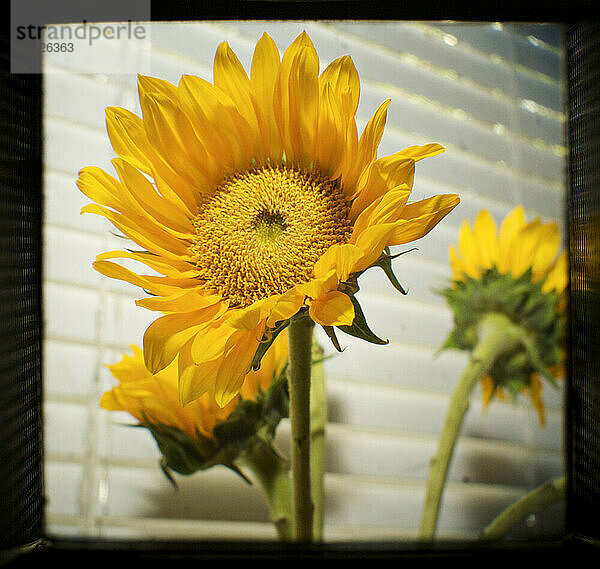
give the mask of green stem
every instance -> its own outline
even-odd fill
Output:
[[[238,460],[250,470],[258,480],[264,492],[269,508],[271,520],[281,541],[292,541],[292,521],[291,488],[289,477],[289,464],[272,447],[268,442],[259,437],[254,437],[245,451]]]
[[[566,480],[565,477],[560,477],[547,482],[526,495],[507,508],[488,525],[483,531],[481,535],[481,540],[493,540],[502,538],[510,529],[530,515],[541,511],[548,506],[560,500],[564,499],[565,495]]]
[[[325,431],[327,420],[327,407],[323,365],[320,361],[312,366],[310,403],[311,429],[311,446],[310,450],[311,472],[311,485],[314,508],[313,524],[313,539],[320,542],[323,537],[324,509],[324,484],[325,462]],[[314,360],[319,360],[323,354],[322,348],[315,343],[313,347]]]
[[[439,441],[437,451],[432,460],[427,485],[424,508],[418,536],[420,540],[429,541],[434,539],[442,496],[450,463],[466,411],[468,410],[471,392],[480,380],[489,370],[498,356],[512,349],[519,343],[522,332],[503,314],[490,313],[482,317],[478,327],[478,342],[473,352],[468,365],[453,392]]]
[[[308,542],[312,540],[313,515],[313,506],[311,494],[310,439],[310,405],[311,359],[313,323],[306,313],[302,312],[291,318],[288,330],[289,358],[288,376],[290,405],[291,441],[291,459],[294,514],[295,523],[294,528],[295,540],[301,542]]]

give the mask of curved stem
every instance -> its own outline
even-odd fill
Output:
[[[292,541],[292,520],[291,487],[289,476],[289,466],[286,460],[279,456],[269,443],[259,437],[255,437],[238,460],[250,470],[257,478],[265,494],[269,508],[271,520],[276,529],[280,541]]]
[[[441,501],[449,467],[465,414],[468,409],[471,392],[475,386],[491,367],[498,356],[514,347],[519,342],[520,332],[508,318],[501,314],[491,313],[482,317],[478,329],[478,343],[472,354],[468,365],[453,392],[439,441],[437,451],[432,460],[428,480],[424,508],[418,538],[425,541],[432,540],[435,534]]]
[[[499,515],[485,528],[480,536],[482,540],[492,540],[501,538],[518,523],[525,519],[529,515],[539,512],[548,506],[565,498],[566,477],[560,477],[547,482],[526,495],[507,508]]]
[[[291,459],[294,514],[295,526],[294,524],[295,541],[308,542],[312,540],[313,517],[313,506],[311,494],[310,441],[310,405],[311,359],[313,323],[306,313],[299,313],[290,320],[288,331],[289,357],[288,378],[290,403],[291,443]]]

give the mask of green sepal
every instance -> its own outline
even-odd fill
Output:
[[[144,426],[152,433],[162,455],[162,463],[167,467],[181,474],[188,475],[207,466],[216,452],[216,446],[213,440],[197,433],[195,438],[175,427],[159,423],[146,422]]]
[[[558,385],[555,379],[543,361],[534,343],[528,338],[523,338],[522,342],[528,357],[530,363],[554,388],[558,388]]]
[[[382,268],[390,280],[393,286],[403,294],[408,294],[400,284],[392,270],[391,260],[418,249],[416,247],[393,255],[390,252],[389,247],[385,247],[383,252],[377,261],[365,268],[350,275],[350,280],[356,281],[365,271],[373,267],[378,267]]]
[[[372,266],[378,266],[383,270],[393,287],[403,295],[407,295],[408,291],[401,285],[393,271],[391,260],[417,249],[413,248],[394,255],[391,255],[387,246],[384,250],[385,254],[380,257]]]
[[[235,410],[225,420],[217,422],[214,426],[212,434],[217,447],[224,449],[227,448],[231,454],[237,456],[242,448],[247,439],[254,435],[259,427],[262,423],[261,404],[253,400],[240,400]]]
[[[289,417],[289,396],[287,374],[288,364],[286,363],[278,376],[273,381],[264,394],[262,406],[262,415],[266,423],[266,427],[268,435],[273,438],[275,434],[275,430],[281,419]]]
[[[282,419],[289,416],[289,397],[287,389],[286,365],[279,374],[275,376],[267,390],[259,392],[254,399],[240,399],[237,407],[226,419],[217,422],[213,428],[212,437],[207,437],[198,432],[193,437],[178,428],[151,421],[145,415],[143,423],[135,426],[148,429],[154,438],[162,455],[160,465],[163,472],[171,482],[176,486],[172,471],[183,475],[187,475],[219,465],[229,468],[249,483],[251,482],[235,463],[239,456],[246,451],[249,444],[258,436],[274,439],[276,428]]]
[[[289,416],[289,396],[287,388],[287,364],[279,374],[274,376],[272,381],[266,391],[259,391],[255,398],[246,400],[241,399],[235,410],[225,419],[216,423],[213,429],[213,437],[218,447],[227,449],[231,456],[236,457],[243,451],[249,439],[264,431],[270,437],[274,436],[276,428],[281,420]]]
[[[389,343],[389,340],[383,340],[374,334],[369,327],[361,307],[355,296],[349,296],[353,305],[355,313],[354,319],[351,325],[336,326],[342,331],[352,336],[356,337],[374,344],[385,345]]]
[[[444,342],[436,351],[434,355],[437,356],[442,352],[449,349],[462,349],[463,343],[457,339],[457,331],[453,329],[447,336]]]
[[[335,333],[335,328],[332,326],[322,326],[323,329],[332,342],[336,350],[341,353],[345,350],[340,346],[340,344]]]
[[[560,363],[565,334],[565,318],[559,309],[560,297],[556,292],[542,292],[542,282],[533,282],[530,269],[516,279],[510,274],[500,273],[496,268],[485,271],[481,277],[455,281],[453,285],[437,292],[444,296],[454,315],[454,326],[439,351],[450,348],[472,351],[478,343],[477,331],[478,323],[486,313],[501,313],[508,317],[521,331],[520,344],[513,353],[505,355],[494,363],[489,374],[496,386],[504,386],[511,394],[519,393],[519,388],[530,384],[532,374],[538,371],[553,387],[557,387],[556,380],[549,370],[549,366]]]
[[[251,365],[251,369],[254,371],[259,371],[262,358],[278,336],[289,324],[289,319],[281,322],[278,322],[274,328],[269,328],[265,331],[253,358]]]
[[[351,274],[347,281],[339,283],[337,290],[347,295],[353,304],[355,316],[351,325],[347,325],[335,326],[340,330],[347,334],[377,345],[385,345],[389,343],[389,340],[384,340],[380,338],[370,329],[363,311],[355,295],[360,289],[358,282],[358,278],[368,269],[374,267],[379,267],[383,270],[393,287],[404,295],[408,293],[400,283],[393,272],[391,260],[414,250],[415,248],[404,251],[395,255],[391,255],[387,246],[376,262],[365,269]],[[333,326],[321,326],[338,352],[343,351],[338,340]]]
[[[178,487],[177,481],[173,475],[166,459],[162,456],[159,462],[160,467],[163,473],[172,485],[177,489]]]

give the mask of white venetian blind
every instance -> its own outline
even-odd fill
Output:
[[[304,29],[309,33],[322,60],[322,69],[334,58],[350,53],[361,77],[359,131],[384,98],[392,99],[379,155],[388,155],[409,145],[440,142],[447,152],[417,164],[413,200],[439,193],[459,193],[463,202],[429,235],[415,244],[419,249],[394,261],[395,272],[410,294],[397,294],[377,268],[361,277],[359,297],[373,331],[391,342],[386,346],[376,346],[339,334],[345,352],[325,362],[329,409],[325,539],[413,538],[419,524],[430,458],[434,452],[450,395],[467,359],[461,354],[449,352],[433,357],[451,327],[451,313],[435,291],[451,276],[446,255],[463,219],[473,220],[480,208],[487,208],[498,221],[516,204],[524,203],[529,215],[562,222],[565,182],[562,37],[560,27],[551,25],[358,22],[213,22],[147,24],[151,74],[177,83],[183,73],[212,79],[212,60],[218,44],[226,39],[248,70],[255,42],[267,30],[282,50]],[[44,376],[45,394],[47,521],[50,534],[72,536],[275,538],[260,491],[222,467],[179,478],[176,492],[159,469],[156,445],[145,430],[121,426],[129,417],[103,411],[98,404],[101,394],[114,384],[103,364],[116,362],[132,342],[140,345],[144,329],[156,315],[133,305],[140,290],[97,274],[90,266],[97,253],[124,247],[105,219],[78,213],[87,200],[74,185],[80,168],[93,164],[111,171],[112,152],[105,129],[104,108],[119,105],[139,113],[135,74],[90,73],[90,63],[75,55],[45,68],[45,161]],[[475,393],[452,465],[440,519],[440,537],[473,538],[503,508],[527,491],[563,472],[562,393],[546,388],[547,425],[542,429],[528,400],[513,402],[494,401],[485,414]],[[562,531],[562,509],[556,507],[518,528],[521,536],[538,537]],[[334,351],[322,333],[318,338],[329,353]],[[113,49],[141,49],[117,41]],[[281,445],[286,441],[287,423],[280,427]]]

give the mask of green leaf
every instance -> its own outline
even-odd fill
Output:
[[[337,326],[340,330],[350,335],[378,345],[385,345],[389,343],[389,340],[382,340],[371,331],[367,323],[361,307],[358,301],[354,296],[350,296],[355,312],[355,316],[352,325],[348,326]]]

